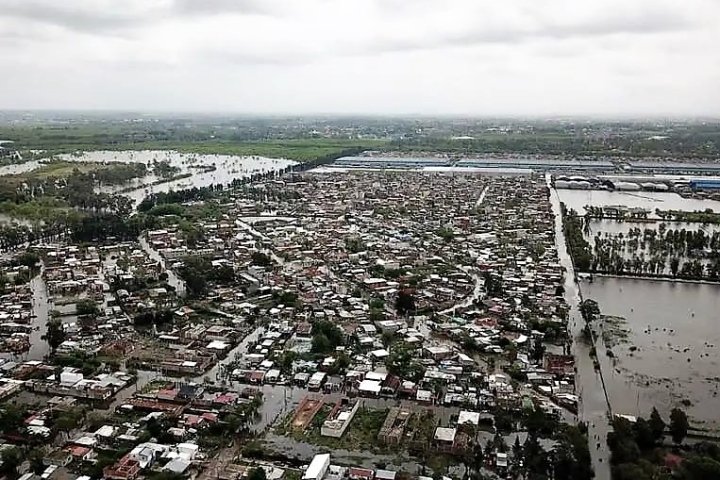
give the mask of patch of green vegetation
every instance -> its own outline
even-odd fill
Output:
[[[377,437],[387,415],[388,409],[377,410],[360,407],[356,413],[344,435],[340,438],[327,437],[320,434],[322,424],[331,411],[332,405],[325,405],[316,415],[308,429],[304,432],[290,429],[289,425],[292,413],[284,424],[275,428],[275,434],[286,435],[296,440],[322,446],[353,451],[387,451],[389,447],[379,445]]]
[[[0,202],[0,212],[13,218],[19,218],[31,221],[42,221],[73,218],[78,218],[81,214],[68,205],[64,200],[53,197],[41,197],[24,203],[16,203],[9,200]]]
[[[336,154],[348,148],[359,147],[366,149],[375,149],[387,146],[388,140],[330,138],[281,138],[262,139],[262,135],[250,132],[240,135],[236,131],[217,132],[214,127],[199,125],[188,127],[176,125],[153,125],[106,123],[90,123],[83,125],[0,126],[0,138],[14,140],[16,149],[24,150],[45,150],[44,155],[49,157],[55,154],[94,150],[153,150],[170,149],[185,153],[241,155],[291,159],[302,162]]]
[[[112,169],[118,165],[112,164],[105,164],[94,162],[81,162],[59,161],[52,161],[54,162],[45,163],[40,167],[20,175],[27,178],[45,179],[52,178],[64,178],[71,175],[76,171],[83,173],[87,173],[99,170],[108,169]]]
[[[447,474],[449,466],[457,464],[457,460],[451,456],[444,454],[433,454],[428,457],[426,464],[429,469],[436,474]]]
[[[601,316],[602,324],[601,332],[604,344],[609,348],[616,346],[623,343],[628,343],[628,340],[630,333],[626,320],[622,317],[603,315]]]

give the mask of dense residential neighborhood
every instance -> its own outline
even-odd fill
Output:
[[[0,475],[11,480],[181,479],[275,480],[584,479],[702,478],[714,465],[715,338],[706,303],[716,278],[717,216],[712,209],[714,164],[705,157],[679,162],[654,151],[635,157],[615,153],[623,138],[603,146],[603,154],[555,152],[537,154],[524,141],[546,127],[568,134],[576,127],[516,124],[488,127],[481,122],[374,125],[269,122],[262,144],[235,144],[229,154],[189,150],[75,150],[37,142],[20,120],[3,151],[0,196]],[[142,136],[123,123],[108,123],[115,146],[188,133],[225,143],[233,129],[257,136],[254,125],[200,122],[185,128],[162,120],[149,127],[137,119]],[[500,152],[468,135],[437,136],[464,128],[481,138],[517,138],[519,153]],[[645,276],[671,287],[648,303],[632,298]],[[618,135],[620,126],[596,125],[582,134],[588,138]],[[675,322],[683,315],[704,332],[701,344]],[[691,308],[678,296],[705,291]],[[68,139],[86,130],[73,122]]]
[[[578,404],[563,288],[563,270],[558,261],[548,186],[543,176],[488,177],[461,173],[319,171],[264,178],[200,201],[171,204],[154,199],[144,208],[156,225],[133,240],[76,243],[69,239],[38,244],[3,265],[2,349],[16,354],[0,366],[5,415],[14,415],[2,428],[34,446],[27,452],[39,461],[31,469],[45,478],[75,475],[123,480],[167,474],[235,478],[260,467],[268,476],[295,478],[390,478],[406,475],[460,474],[457,469],[502,477],[526,471],[528,461],[546,462],[559,445],[573,447]],[[589,468],[586,446],[566,459],[570,468]],[[361,455],[362,461],[335,456],[337,447]],[[36,322],[43,311],[49,320],[44,324]],[[406,460],[391,461],[388,451]]]

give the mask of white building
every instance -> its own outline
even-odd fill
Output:
[[[306,470],[303,476],[303,480],[321,480],[324,476],[328,469],[330,464],[330,453],[326,454],[320,454],[315,456]]]

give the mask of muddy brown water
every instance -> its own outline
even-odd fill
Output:
[[[607,277],[596,277],[593,282],[583,281],[581,286],[584,296],[598,301],[602,314],[623,317],[625,334],[615,335],[612,348],[614,358],[607,359],[613,368],[603,369],[614,413],[647,416],[654,405],[666,418],[671,409],[677,406],[685,409],[690,417],[703,427],[720,430],[720,416],[717,412],[720,392],[720,285]]]

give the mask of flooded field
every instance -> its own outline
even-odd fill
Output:
[[[719,402],[718,393],[720,389],[720,327],[717,314],[720,309],[720,285],[618,278],[596,277],[592,283],[585,281],[580,285],[584,296],[598,301],[603,314],[619,318],[607,320],[601,326],[603,340],[612,351],[614,358],[606,358],[610,368],[602,368],[614,412],[645,416],[655,405],[666,417],[673,406],[681,406],[695,422],[716,430],[720,429],[720,421],[715,410]]]
[[[715,411],[720,390],[720,325],[717,314],[720,309],[720,285],[677,281],[595,276],[594,281],[583,280],[580,285],[583,296],[597,301],[603,315],[608,317],[594,328],[599,334],[597,349],[613,412],[634,415],[647,415],[654,405],[666,418],[672,408],[678,406],[686,410],[694,424],[720,431],[720,422]],[[625,192],[557,190],[561,201],[583,215],[585,205],[599,206],[622,205],[652,209],[703,210],[710,208],[720,212],[720,202],[684,198],[674,193],[656,192]],[[596,235],[628,233],[631,228],[658,229],[660,223],[619,222],[614,220],[592,220],[587,238],[592,244]],[[664,221],[665,229],[696,231],[701,228],[709,235],[720,229],[719,225],[706,225]]]
[[[169,151],[139,150],[141,151],[94,151],[58,156],[63,160],[86,162],[102,162],[143,163],[151,167],[154,162],[168,162],[170,166],[178,168],[176,176],[186,176],[154,185],[151,184],[162,180],[156,174],[151,174],[141,179],[136,179],[125,185],[101,187],[101,191],[108,193],[116,193],[120,192],[138,202],[149,194],[194,187],[203,187],[215,184],[228,184],[234,180],[256,174],[260,174],[282,169],[298,163],[287,159],[275,159],[253,156],[209,155],[194,154]]]
[[[90,151],[77,154],[68,154],[58,155],[56,159],[66,161],[109,163],[144,163],[151,169],[154,162],[167,162],[178,171],[168,179],[164,179],[153,173],[149,174],[142,178],[136,178],[122,185],[102,186],[97,189],[105,193],[123,193],[138,202],[150,194],[186,188],[208,186],[212,184],[228,184],[234,180],[256,174],[266,173],[297,164],[296,161],[285,159],[274,159],[262,157],[182,153],[173,151],[141,150],[137,151]],[[0,176],[22,174],[42,167],[42,161],[35,160],[19,164],[8,165],[0,167]]]
[[[716,231],[720,231],[720,225],[716,224],[705,224],[670,221],[641,223],[626,221],[620,221],[609,219],[592,219],[590,222],[590,233],[587,237],[588,241],[594,241],[594,236],[599,233],[620,234],[627,235],[631,228],[639,228],[642,232],[646,229],[657,230],[661,224],[665,225],[665,230],[679,230],[696,231],[700,229],[704,230],[706,234],[711,234]]]
[[[586,214],[584,206],[589,205],[598,207],[624,205],[630,207],[638,207],[648,209],[654,212],[656,209],[669,210],[669,209],[690,211],[710,209],[720,213],[720,202],[716,201],[684,198],[673,192],[631,192],[595,190],[579,190],[557,189],[560,199],[568,209],[572,208],[582,215]]]

